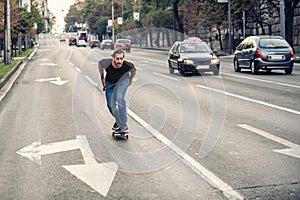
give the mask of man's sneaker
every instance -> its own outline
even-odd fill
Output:
[[[118,133],[128,132],[128,127],[122,127],[124,128],[119,128],[113,132]]]
[[[117,129],[118,131],[119,127],[116,122],[115,122],[112,128],[112,130],[116,131]]]

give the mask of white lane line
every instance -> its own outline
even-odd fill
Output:
[[[94,86],[97,87],[97,83],[94,82],[89,76],[85,75],[85,77],[88,81],[89,82]]]
[[[276,142],[283,145],[291,148],[296,147],[300,146],[289,141],[283,139],[279,137],[278,137],[266,132],[253,127],[246,124],[238,124],[237,126],[262,136],[266,138]]]
[[[288,147],[290,148],[284,149],[271,150],[277,153],[280,153],[285,155],[294,157],[300,159],[300,145],[293,143],[289,141],[273,135],[264,131],[258,129],[253,127],[246,124],[238,124],[237,126],[257,134],[273,141]]]
[[[252,80],[263,82],[268,83],[279,85],[284,86],[296,88],[300,89],[300,86],[298,85],[287,84],[285,83],[277,82],[266,80],[255,78],[249,77],[238,75],[231,74],[227,73],[223,73],[223,72],[221,73],[229,76],[233,76],[235,77],[242,78]]]
[[[144,68],[136,67],[135,66],[136,69],[142,71],[143,69]]]
[[[80,74],[82,71],[80,68],[76,67],[75,66],[75,70],[79,72]]]
[[[70,62],[68,63],[72,66],[74,66],[74,64]]]
[[[227,92],[220,90],[201,85],[195,85],[198,87],[203,89],[207,89],[207,90],[216,92],[225,94],[225,95],[237,98],[248,101],[263,105],[277,109],[285,111],[291,113],[295,114],[300,115],[300,111],[295,110],[288,108],[283,107],[272,104],[258,100],[253,99],[238,95]]]
[[[144,127],[156,138],[161,142],[166,145],[174,152],[179,156],[197,173],[206,181],[214,187],[219,189],[227,198],[232,199],[243,199],[243,197],[226,183],[213,174],[186,153],[181,149],[164,136],[157,130],[129,109],[127,109],[127,111],[128,115]]]
[[[165,61],[151,60],[145,59],[144,63],[146,61],[153,63],[155,62],[156,63],[165,64],[167,67],[168,65],[169,64]]]
[[[162,74],[154,72],[153,74],[158,76],[166,78],[177,81],[180,81],[180,79],[175,78]]]

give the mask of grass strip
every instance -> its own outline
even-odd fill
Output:
[[[3,62],[0,63],[0,80],[16,65],[18,61],[16,60],[12,60],[10,64],[7,65]]]

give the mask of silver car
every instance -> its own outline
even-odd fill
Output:
[[[258,36],[250,36],[244,39],[237,47],[234,53],[234,60],[233,58],[234,65],[234,69],[236,72],[240,72],[242,68],[250,69],[253,74],[255,74],[260,70],[265,70],[268,72],[279,69],[285,71],[285,74],[291,74],[293,70],[294,58],[294,51],[285,39],[280,36],[271,36],[262,35]]]

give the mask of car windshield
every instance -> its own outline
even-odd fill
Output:
[[[259,42],[259,47],[264,48],[289,48],[289,44],[284,40],[275,38],[273,39],[267,38],[269,39],[265,38],[267,39],[261,39]]]
[[[211,52],[211,50],[206,43],[183,43],[180,48],[180,52],[183,53],[204,53]]]

